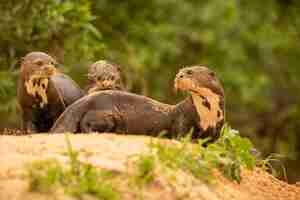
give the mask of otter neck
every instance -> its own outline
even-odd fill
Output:
[[[193,121],[198,119],[198,113],[194,105],[193,104],[193,100],[191,96],[189,96],[184,100],[177,104],[178,105],[173,106],[173,109],[171,110],[171,114],[173,114],[177,120],[182,120],[182,118],[186,119],[189,121]]]
[[[187,97],[187,98],[177,104],[174,108],[175,110],[179,110],[181,113],[185,113],[187,114],[192,111],[191,110],[195,109],[193,107],[193,101],[191,97]]]
[[[221,96],[215,93],[211,90],[207,88],[199,88],[195,91],[191,91],[191,96],[193,101],[193,105],[194,105],[200,118],[199,125],[205,132],[209,127],[216,127],[218,122],[222,121],[225,117],[224,106],[224,97]]]

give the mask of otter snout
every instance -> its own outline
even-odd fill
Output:
[[[55,66],[51,64],[46,64],[48,65],[44,65],[42,66],[40,71],[41,71],[40,73],[44,75],[49,76],[54,75],[57,71],[56,67]]]
[[[190,77],[192,73],[190,71],[188,74],[185,67],[184,69],[180,70],[177,74],[174,81],[174,87],[176,91],[187,91],[195,87],[194,79],[191,77]]]
[[[184,78],[184,72],[180,72],[176,75],[176,79]]]

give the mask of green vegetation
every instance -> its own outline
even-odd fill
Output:
[[[30,191],[49,192],[58,188],[62,188],[65,193],[77,197],[81,197],[85,194],[91,195],[99,199],[104,200],[114,200],[119,199],[119,195],[113,186],[112,183],[113,174],[108,171],[103,170],[95,167],[90,164],[82,162],[78,159],[79,152],[73,150],[70,142],[68,138],[66,138],[68,150],[68,158],[69,158],[67,167],[65,167],[56,160],[52,160],[36,161],[31,164],[28,169],[28,174],[30,181]]]
[[[140,185],[141,185],[149,183],[154,180],[155,174],[154,176],[154,172],[156,165],[155,157],[152,155],[139,155],[137,161],[136,160],[137,171],[135,177],[135,181]]]
[[[234,130],[227,126],[224,126],[222,130],[221,136],[215,143],[211,143],[204,147],[203,145],[207,140],[201,140],[196,144],[191,144],[191,141],[189,137],[183,138],[179,144],[164,143],[158,142],[152,142],[150,145],[153,155],[157,156],[158,159],[162,165],[174,169],[179,169],[185,171],[202,180],[211,181],[213,177],[213,169],[217,169],[224,173],[223,175],[232,180],[240,181],[241,179],[240,173],[242,167],[253,169],[256,165],[256,157],[250,153],[253,147],[249,140],[240,136],[237,131]]]
[[[258,161],[257,165],[264,170],[270,172],[273,176],[278,177],[284,177],[282,178],[286,181],[288,180],[287,177],[286,167],[285,166],[281,160],[282,158],[282,156],[278,154],[272,154],[267,157],[268,158],[258,160]],[[279,167],[274,167],[277,166]]]
[[[30,190],[32,191],[49,192],[51,189],[58,181],[61,177],[63,172],[62,171],[62,166],[56,161],[58,160],[52,160],[48,159],[50,160],[37,161],[33,162],[28,169],[28,174],[30,178]]]

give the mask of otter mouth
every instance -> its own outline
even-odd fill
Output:
[[[176,77],[174,87],[176,92],[177,91],[187,91],[194,92],[192,91],[196,92],[197,90],[197,86],[194,82],[194,81],[188,78],[186,78]]]
[[[38,69],[33,72],[32,75],[35,76],[42,78],[47,78],[57,73],[57,70],[55,66],[53,65],[46,65],[42,66]]]
[[[116,82],[115,80],[106,80],[102,81],[100,84],[99,82],[99,86],[101,84],[102,87],[107,88],[113,88],[115,86]]]
[[[47,103],[48,105],[47,90],[49,82],[49,78],[53,75],[57,73],[57,72],[56,68],[52,65],[44,65],[46,66],[42,66],[39,70],[34,71],[34,73],[30,75],[29,79],[26,81],[25,82],[25,88],[27,93],[31,96],[35,98],[39,103],[39,105],[42,109]]]
[[[105,80],[101,81],[96,81],[89,90],[88,93],[91,93],[96,92],[102,90],[109,90],[118,88],[119,85],[118,85],[116,80]]]

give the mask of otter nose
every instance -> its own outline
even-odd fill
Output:
[[[183,78],[184,76],[185,75],[181,72],[180,72],[175,76],[178,78]]]

